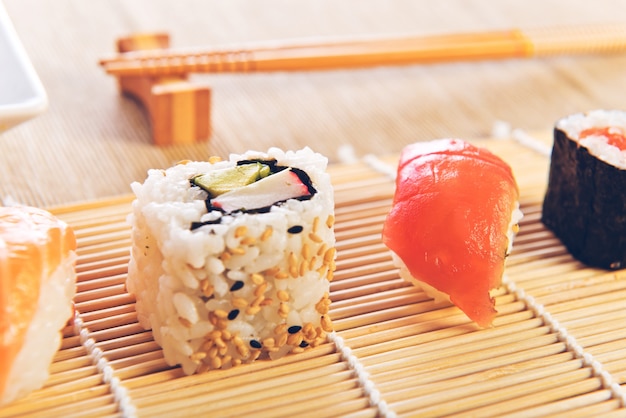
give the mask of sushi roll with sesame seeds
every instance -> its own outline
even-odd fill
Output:
[[[615,110],[595,110],[589,112],[570,115],[559,120],[555,126],[548,185],[543,204],[542,221],[562,242],[573,256],[587,265],[605,269],[620,269],[626,267],[626,112]]]
[[[165,170],[150,170],[145,182],[131,184],[136,197],[129,220],[132,226],[132,247],[127,283],[128,292],[135,295],[138,320],[143,327],[152,330],[156,342],[162,347],[165,359],[169,365],[180,365],[186,374],[230,367],[260,359],[274,359],[322,344],[333,327],[329,315],[329,286],[335,267],[334,200],[330,178],[326,171],[327,159],[307,148],[287,152],[272,148],[265,153],[253,152],[230,156],[229,160],[211,159],[206,162],[182,162]]]

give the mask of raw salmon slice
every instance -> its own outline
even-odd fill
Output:
[[[451,301],[481,327],[490,326],[496,314],[495,303],[489,292],[501,284],[505,263],[521,213],[518,205],[519,191],[511,169],[504,161],[491,152],[457,139],[445,139],[409,145],[403,151],[399,162],[393,204],[384,224],[383,241],[399,259],[403,275],[415,284],[422,283],[425,290],[433,289]]]

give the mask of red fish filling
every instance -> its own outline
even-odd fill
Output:
[[[606,138],[608,144],[614,146],[623,151],[626,151],[626,136],[624,132],[620,129],[613,127],[605,127],[603,128],[592,128],[581,131],[579,135],[579,139],[583,139],[590,136],[601,136]]]

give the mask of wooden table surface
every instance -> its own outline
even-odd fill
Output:
[[[130,181],[143,180],[147,169],[166,167],[181,159],[199,159],[252,149],[311,147],[338,162],[340,146],[349,145],[357,156],[398,152],[406,143],[442,137],[476,138],[489,136],[495,121],[507,121],[512,127],[532,131],[549,131],[556,119],[567,114],[597,108],[623,108],[626,89],[626,54],[564,56],[496,61],[464,62],[312,72],[193,76],[194,82],[209,84],[212,90],[212,135],[209,142],[163,148],[152,145],[148,120],[141,106],[119,94],[115,80],[100,68],[97,60],[114,52],[115,38],[137,32],[168,31],[175,47],[203,46],[311,37],[384,36],[396,34],[433,34],[515,28],[528,28],[626,21],[626,7],[620,0],[532,0],[528,1],[450,0],[435,1],[379,0],[343,1],[232,0],[225,2],[194,0],[179,2],[136,0],[120,1],[102,0],[4,0],[4,5],[49,95],[49,109],[40,116],[0,135],[0,198],[47,207],[97,199],[128,193]]]

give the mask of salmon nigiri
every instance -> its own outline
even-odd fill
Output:
[[[383,242],[394,254],[394,258],[401,268],[400,274],[407,280],[422,287],[431,297],[448,299],[481,327],[490,326],[497,312],[490,291],[501,284],[506,258],[512,247],[512,241],[521,215],[518,202],[519,192],[512,170],[505,162],[491,152],[457,139],[443,139],[409,145],[402,151],[398,167],[393,205],[384,223]]]
[[[60,332],[72,314],[72,300],[75,293],[76,277],[74,266],[76,242],[72,229],[49,213],[41,209],[24,206],[0,207],[0,405],[6,404],[42,386],[48,376],[48,370],[53,357],[60,345],[61,337]]]

